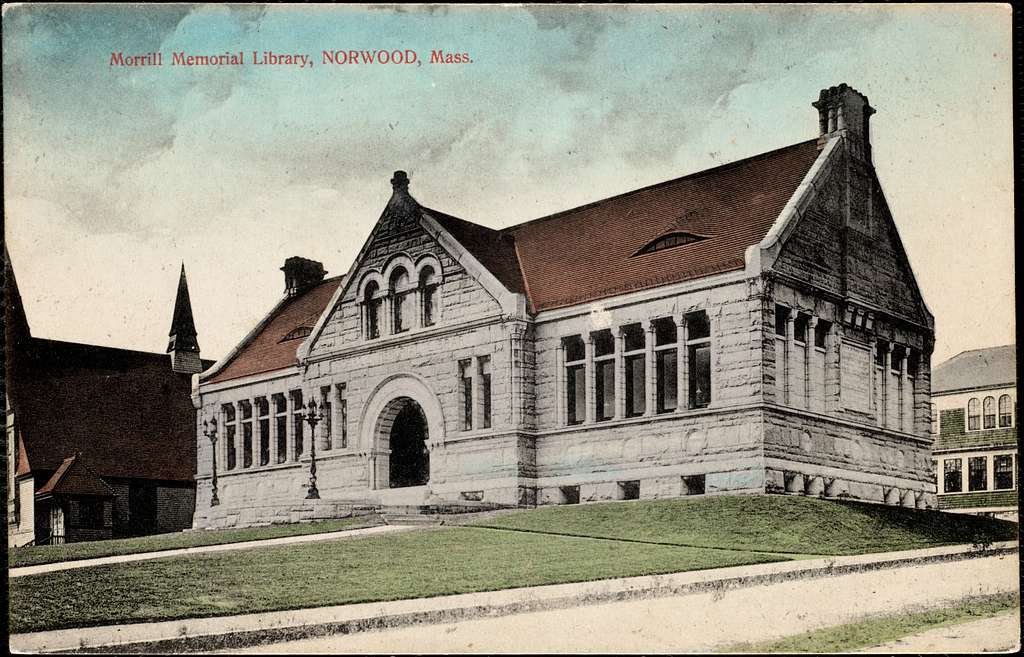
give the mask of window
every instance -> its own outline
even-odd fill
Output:
[[[806,344],[809,321],[809,317],[802,313],[798,313],[794,322],[794,340],[802,344]]]
[[[980,430],[980,401],[976,398],[971,398],[968,403],[968,430]]]
[[[596,420],[600,421],[612,419],[615,409],[615,346],[614,339],[610,330],[606,329],[591,334],[594,346],[594,351]]]
[[[303,453],[304,449],[303,443],[304,439],[303,400],[303,395],[301,390],[291,391],[293,406],[292,417],[295,455],[296,459]]]
[[[332,446],[332,428],[333,418],[332,413],[333,405],[331,395],[331,386],[326,386],[321,388],[321,412],[322,416],[321,425],[321,443],[324,449],[330,449]]]
[[[419,282],[421,301],[421,317],[422,327],[431,326],[435,324],[436,306],[436,300],[438,285],[437,277],[432,266],[425,266],[421,271],[419,277]]]
[[[565,353],[566,385],[566,401],[567,423],[573,425],[582,423],[585,418],[585,348],[581,336],[571,336],[563,339],[562,346]]]
[[[879,367],[884,367],[885,363],[885,357],[889,350],[889,344],[884,340],[878,340],[876,344],[875,357],[875,364]]]
[[[236,414],[234,405],[229,403],[222,406],[222,411],[224,415],[224,422],[225,432],[224,437],[226,448],[226,457],[225,470],[231,470],[236,467],[236,451],[235,447],[236,423]]]
[[[819,319],[814,330],[814,347],[825,350],[827,338],[831,328],[831,324],[830,322]]]
[[[242,440],[243,454],[243,467],[247,468],[252,466],[253,460],[253,445],[252,404],[248,401],[241,401],[239,405],[241,413]]]
[[[656,409],[658,413],[670,412],[676,410],[678,404],[677,397],[677,334],[675,323],[670,318],[662,318],[654,321],[655,349]]]
[[[285,396],[281,394],[274,395],[275,413],[276,451],[276,462],[281,463],[285,461],[287,456],[287,405]]]
[[[996,419],[995,400],[993,396],[989,396],[985,398],[984,397],[983,406],[984,429],[991,429],[996,427]]]
[[[909,376],[916,378],[920,371],[921,356],[919,352],[908,347],[907,350],[907,371]]]
[[[634,254],[634,256],[646,254],[692,243],[708,239],[704,236],[698,235],[686,232],[676,231],[659,237],[642,248]]]
[[[981,491],[987,489],[987,457],[973,457],[968,459],[968,491]]]
[[[462,401],[462,423],[461,430],[466,431],[471,430],[473,426],[473,385],[471,368],[472,364],[471,360],[467,359],[459,362],[459,368],[460,386]]]
[[[389,291],[392,297],[392,333],[401,333],[408,329],[408,319],[411,315],[407,312],[411,297],[409,289],[409,276],[404,268],[398,267],[393,272],[390,278],[390,287]]]
[[[944,471],[943,490],[947,493],[955,493],[962,492],[962,459],[948,459],[944,460]]]
[[[579,504],[580,494],[579,486],[563,486],[559,488],[566,504]]]
[[[312,333],[312,327],[308,326],[299,326],[288,332],[284,337],[279,340],[279,342],[283,342],[307,337]]]
[[[489,357],[481,357],[478,359],[479,367],[479,375],[481,378],[480,389],[482,408],[481,428],[490,428],[492,423],[491,388],[491,365]]]
[[[994,489],[999,490],[1008,490],[1013,488],[1013,456],[1008,454],[1006,455],[999,455],[994,457]]]
[[[338,420],[339,424],[340,440],[340,448],[348,448],[347,433],[347,421],[348,417],[347,408],[347,400],[345,397],[345,383],[337,386],[338,401],[339,407],[339,416]]]
[[[777,304],[775,307],[775,334],[782,337],[787,337],[787,327],[790,311],[787,307]]]
[[[105,502],[101,499],[81,499],[78,503],[78,527],[90,529],[102,529],[105,525],[104,510]]]
[[[623,481],[618,483],[620,489],[621,499],[626,500],[635,500],[640,498],[640,480],[632,480],[630,481]]]
[[[900,374],[902,371],[904,359],[906,358],[906,349],[901,345],[895,345],[892,350],[890,362],[890,368],[893,373]]]
[[[710,325],[706,314],[703,310],[686,315],[688,330],[687,342],[689,373],[689,408],[705,408],[711,401],[710,363],[711,359]]]
[[[365,288],[364,297],[364,305],[366,333],[366,339],[374,339],[380,337],[380,308],[382,301],[378,296],[379,290],[378,286],[376,282],[371,281]]]
[[[645,378],[646,374],[645,365],[645,334],[640,324],[631,324],[622,328],[623,334],[624,354],[625,412],[626,417],[632,417],[642,415],[646,412]]]
[[[999,417],[999,427],[1012,427],[1012,414],[1011,407],[1012,401],[1010,395],[1002,395],[999,399],[998,407]]]
[[[259,426],[259,465],[267,465],[270,461],[270,431],[269,404],[267,398],[262,397],[257,399],[257,410]]]
[[[705,492],[705,483],[706,475],[702,475],[682,476],[683,492],[684,495],[703,495]]]

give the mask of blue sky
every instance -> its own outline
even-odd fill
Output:
[[[845,81],[868,95],[878,112],[871,122],[876,168],[937,327],[936,362],[965,349],[1014,341],[1012,210],[1010,10],[1005,6],[822,6],[432,7],[7,5],[3,16],[4,172],[8,244],[35,335],[156,351],[165,346],[179,264],[185,262],[204,357],[221,357],[271,307],[282,291],[281,263],[292,254],[321,260],[333,275],[345,272],[389,197],[392,170],[408,170],[412,192],[423,204],[493,227],[504,226],[816,136],[818,115],[810,106],[821,88]],[[322,49],[381,49],[468,52],[473,64],[457,66],[323,66]],[[168,66],[171,52],[267,51],[310,54],[314,68],[184,68]],[[140,53],[163,51],[164,68],[111,68],[110,52]]]

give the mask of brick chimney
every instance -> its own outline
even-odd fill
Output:
[[[286,294],[291,297],[301,294],[322,282],[327,272],[323,267],[322,263],[297,256],[286,258],[285,264],[281,269],[285,275]]]
[[[819,99],[811,104],[819,111],[819,147],[823,146],[826,140],[834,136],[846,137],[851,152],[869,162],[871,161],[871,152],[869,126],[870,116],[876,112],[869,104],[867,97],[844,83],[820,91]]]

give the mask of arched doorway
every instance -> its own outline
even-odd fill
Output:
[[[395,399],[389,406],[389,410],[394,414],[389,433],[389,488],[398,488],[425,485],[429,479],[429,453],[426,442],[428,434],[426,417],[420,405],[409,397]]]

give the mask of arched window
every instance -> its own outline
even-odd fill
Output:
[[[422,326],[431,326],[435,324],[436,320],[436,302],[438,283],[434,268],[428,265],[423,267],[420,272],[419,280]]]
[[[411,315],[408,311],[408,306],[411,300],[411,295],[408,272],[402,267],[397,267],[391,274],[389,285],[389,291],[392,298],[392,333],[399,333],[409,329],[408,321]]]
[[[976,398],[971,398],[968,403],[968,430],[980,430],[980,401]]]
[[[998,409],[999,415],[999,427],[1008,427],[1012,426],[1012,413],[1011,406],[1012,402],[1009,395],[1002,395],[999,399]]]
[[[378,286],[376,282],[371,281],[366,286],[364,293],[365,331],[367,340],[380,337],[380,323],[379,312],[382,299],[378,298]]]
[[[986,429],[996,428],[995,400],[993,396],[989,396],[984,399],[983,405],[984,421],[983,427]]]

